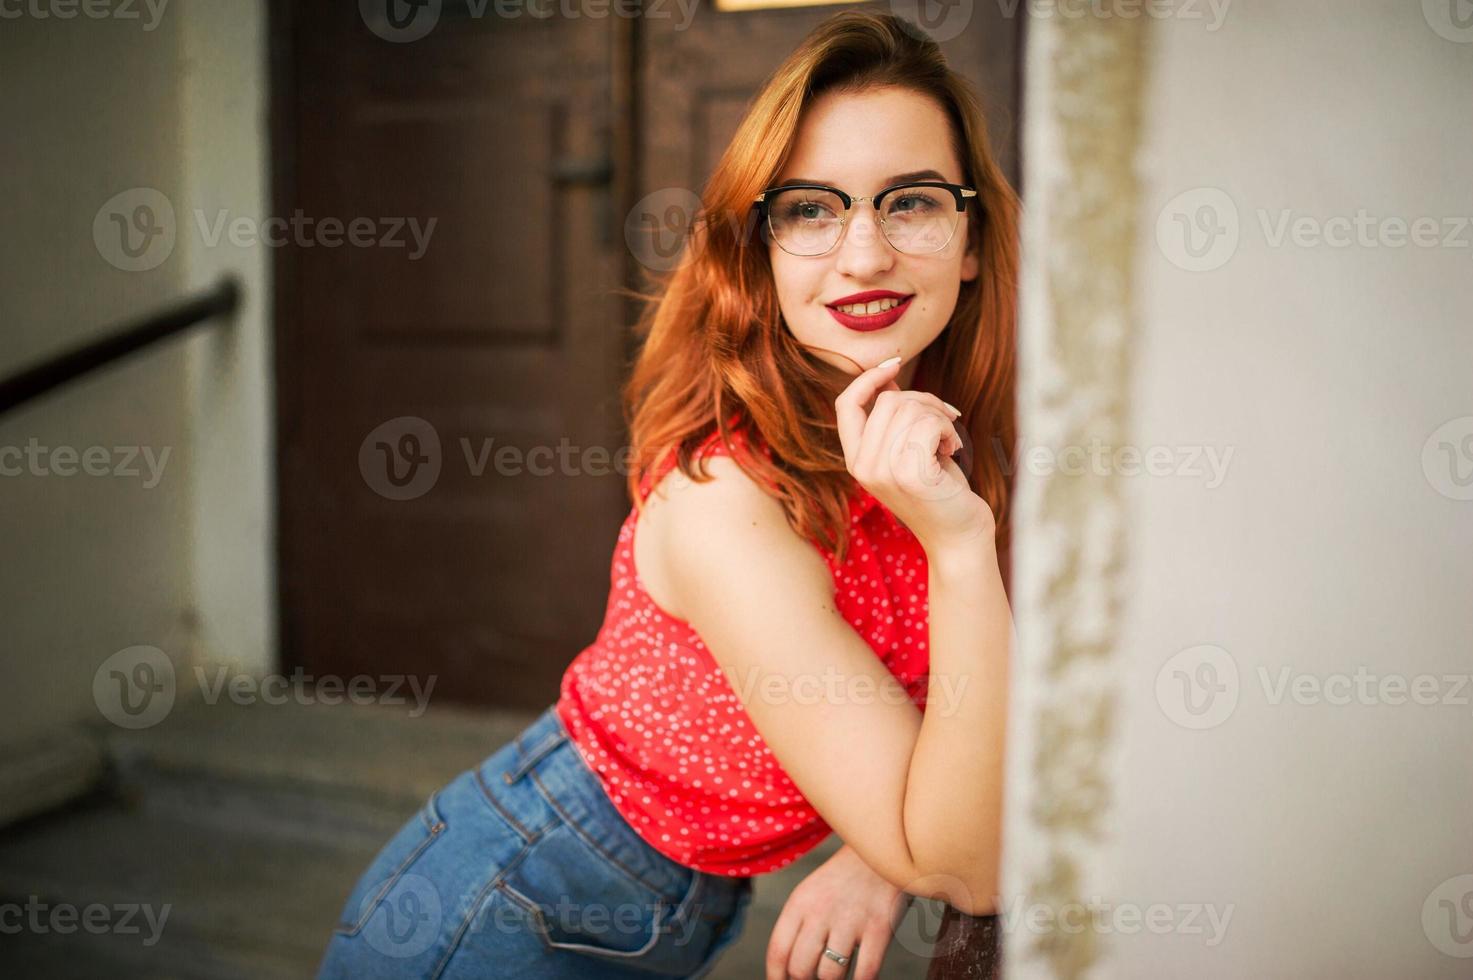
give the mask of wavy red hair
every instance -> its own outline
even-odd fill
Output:
[[[643,342],[621,397],[631,440],[629,491],[640,508],[640,480],[673,451],[680,469],[697,481],[711,478],[692,456],[700,442],[717,430],[744,469],[772,490],[797,533],[843,559],[848,547],[848,503],[855,483],[847,471],[837,430],[834,400],[852,378],[800,346],[781,319],[770,263],[751,202],[777,176],[793,145],[805,107],[820,94],[898,86],[934,99],[947,113],[963,180],[979,192],[967,212],[971,245],[980,249],[978,278],[962,283],[954,313],[942,333],[921,353],[911,385],[957,405],[968,446],[958,462],[996,517],[998,552],[1007,571],[1012,462],[1015,443],[1015,331],[1018,260],[1018,199],[990,152],[981,103],[968,81],[948,67],[936,42],[896,16],[849,10],[828,18],[778,67],[758,93],[710,178],[678,266],[655,279],[655,291],[636,295],[646,303],[635,331]],[[732,429],[755,435],[770,449],[771,458],[733,446]]]

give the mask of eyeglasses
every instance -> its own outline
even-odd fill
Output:
[[[880,228],[887,241],[902,254],[928,254],[941,251],[950,243],[969,199],[978,193],[970,187],[933,180],[889,186],[872,196],[852,197],[838,188],[819,184],[800,184],[769,188],[755,197],[754,204],[760,209],[773,240],[787,253],[802,256],[817,256],[831,251],[842,238],[854,205],[869,199],[876,211]]]

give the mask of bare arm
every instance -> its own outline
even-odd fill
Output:
[[[944,874],[971,869],[963,878],[971,901],[951,903],[971,915],[991,913],[998,894],[1009,660],[1012,620],[998,563],[991,547],[928,555],[931,664],[927,708],[912,758],[904,805],[905,829],[917,867]]]
[[[766,744],[815,809],[875,872],[909,893],[944,899],[972,914],[990,910],[995,888],[1006,651],[984,649],[1010,629],[995,559],[959,560],[949,553],[930,570],[933,692],[942,686],[937,673],[954,675],[947,699],[933,698],[925,718],[874,652],[834,607],[832,577],[816,549],[790,529],[779,505],[726,457],[708,461],[711,482],[692,483],[677,472],[660,483],[637,527],[636,562],[657,603],[691,624],[723,669]],[[803,694],[823,690],[822,699]]]

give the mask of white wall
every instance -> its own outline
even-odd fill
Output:
[[[270,217],[267,35],[264,1],[185,0],[182,4],[182,204],[178,217],[192,226],[181,253],[187,283],[202,290],[229,271],[242,281],[244,304],[234,332],[206,334],[191,342],[191,412],[194,419],[192,449],[195,456],[194,543],[195,602],[199,611],[203,656],[257,675],[278,668],[275,580],[274,449],[270,328],[270,250],[260,244],[237,246],[225,235],[210,243],[220,214],[257,221]],[[211,235],[201,232],[195,210],[202,211]]]
[[[1116,977],[1467,977],[1473,961],[1439,952],[1434,939],[1473,956],[1473,941],[1456,942],[1434,889],[1453,875],[1473,875],[1473,685],[1464,687],[1473,665],[1473,500],[1450,498],[1447,458],[1423,455],[1429,436],[1452,418],[1459,436],[1473,436],[1473,27],[1449,41],[1430,26],[1439,3],[1237,2],[1215,33],[1182,19],[1158,22],[1148,90],[1130,429],[1138,445],[1233,451],[1221,486],[1188,474],[1128,478],[1128,600],[1120,641],[1120,767],[1111,816],[1119,901],[1212,904],[1232,914],[1221,944],[1185,932],[1109,936],[1109,972]],[[1286,210],[1319,223],[1333,217],[1436,218],[1451,247],[1275,244],[1269,233]],[[1436,694],[1459,704],[1395,703],[1397,695],[1342,705],[1272,695],[1283,671],[1323,679],[1362,669],[1380,679],[1436,675]],[[1223,229],[1238,223],[1238,246],[1191,258],[1175,215],[1208,215]],[[1198,683],[1194,715],[1185,706],[1181,676],[1226,684],[1214,695]],[[1183,653],[1157,692],[1158,673],[1175,654],[1207,643],[1225,650]],[[1456,912],[1462,929],[1473,930],[1473,897]],[[1473,441],[1460,445],[1463,474],[1473,473]],[[1473,876],[1441,898],[1473,893]]]
[[[243,282],[248,307],[232,332],[167,344],[0,420],[0,447],[106,448],[113,465],[125,461],[112,447],[141,447],[163,461],[156,481],[139,461],[140,476],[59,474],[79,464],[46,456],[44,476],[30,471],[0,476],[0,650],[7,682],[0,686],[0,744],[98,715],[91,684],[99,665],[115,651],[138,644],[161,647],[177,662],[229,658],[259,668],[274,662],[274,603],[271,598],[270,462],[265,309],[267,256],[204,246],[193,228],[193,207],[229,207],[233,213],[261,214],[264,208],[266,70],[262,3],[173,2],[112,7],[138,13],[135,19],[49,16],[50,5],[8,5],[0,29],[0,115],[6,131],[0,150],[6,193],[0,196],[0,277],[0,373],[11,373],[211,283],[220,271],[233,269]],[[175,212],[173,247],[162,237],[142,261],[154,267],[129,272],[103,214],[101,245],[93,227],[110,198],[136,188],[150,188],[167,198]]]

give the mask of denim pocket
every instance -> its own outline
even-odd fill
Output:
[[[427,905],[440,906],[439,897],[429,882],[411,874],[411,869],[444,834],[447,826],[437,806],[440,790],[436,790],[414,818],[410,819],[381,850],[350,892],[334,932],[345,935],[355,935],[362,931],[380,910],[384,910],[383,932],[400,944],[405,934],[395,921],[401,919],[423,925],[425,918],[423,911]]]
[[[650,889],[597,857],[578,836],[561,827],[533,845],[523,865],[498,887],[525,910],[529,926],[545,950],[630,967],[658,976],[689,977],[707,969],[740,928],[739,892],[716,877],[687,868],[680,892],[664,893]]]

